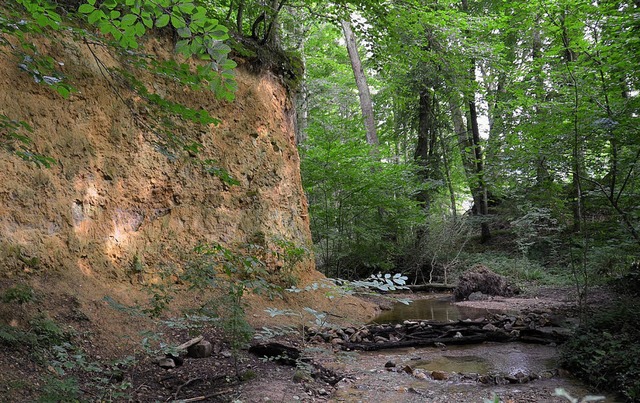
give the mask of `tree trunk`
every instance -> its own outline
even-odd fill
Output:
[[[434,92],[429,89],[420,91],[419,98],[418,123],[418,138],[414,158],[417,164],[421,167],[420,172],[422,178],[426,181],[434,178],[434,174],[437,170],[436,163],[434,156],[437,143],[437,127],[435,107],[437,102]],[[429,190],[423,190],[417,195],[417,199],[424,209],[428,210],[431,199]]]
[[[469,178],[470,186],[474,201],[476,211],[474,213],[481,218],[481,242],[483,243],[489,240],[491,236],[489,226],[485,219],[488,214],[488,195],[485,178],[483,154],[479,130],[475,97],[476,71],[476,66],[475,59],[471,58],[470,63],[468,80],[470,91],[466,96],[466,103],[468,108],[467,125],[467,139],[471,143],[473,159],[473,170],[474,176]],[[462,9],[465,13],[469,13],[469,6],[467,0],[462,0]],[[465,34],[470,35],[468,31]]]
[[[368,144],[374,147],[374,151],[377,151],[377,147],[379,143],[373,111],[372,99],[362,66],[356,43],[356,39],[349,22],[343,20],[341,23],[345,37],[346,44],[360,98],[360,103],[366,131],[366,139]]]

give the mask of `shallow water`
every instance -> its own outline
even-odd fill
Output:
[[[376,403],[478,403],[498,395],[503,402],[567,403],[566,399],[554,396],[555,388],[562,388],[568,391],[572,396],[581,397],[588,395],[589,391],[586,386],[569,378],[558,376],[536,380],[523,384],[485,384],[456,375],[461,373],[482,375],[496,373],[515,376],[519,373],[525,375],[540,374],[557,369],[556,357],[558,353],[556,347],[519,343],[484,343],[470,346],[450,346],[443,350],[439,348],[404,348],[400,349],[357,353],[356,364],[342,369],[350,374],[352,381],[339,386],[335,397],[331,402]],[[437,381],[429,378],[422,379],[406,373],[405,367],[410,367],[414,370],[435,371],[446,372],[448,379],[441,381]],[[397,365],[392,368],[384,368],[389,361]],[[615,398],[609,397],[605,402],[616,402]]]
[[[494,395],[500,396],[501,401],[542,402],[565,403],[564,398],[554,396],[555,389],[559,387],[578,397],[586,396],[589,392],[586,386],[569,378],[557,375],[558,363],[558,349],[552,346],[518,343],[484,343],[464,346],[409,348],[356,353],[357,366],[348,366],[353,381],[339,386],[334,402],[419,403],[481,402],[485,398],[493,401]],[[406,305],[398,303],[375,319],[375,323],[401,323],[406,320],[432,320],[442,322],[483,318],[501,311],[455,306],[450,294],[435,294]],[[536,375],[544,377],[524,384],[481,384],[461,374],[493,375],[497,374],[514,377]],[[448,380],[419,379],[406,373],[406,367],[416,370],[445,372]],[[395,368],[385,368],[388,362],[395,363]],[[610,397],[604,402],[616,402],[615,398]]]
[[[457,346],[451,346],[437,355],[428,355],[424,358],[419,355],[404,363],[418,369],[419,368],[434,371],[442,371],[452,373],[473,373],[482,375],[490,373],[500,373],[513,376],[520,373],[525,375],[536,374],[546,371],[551,371],[557,368],[558,364],[556,359],[557,351],[555,347],[518,343],[485,343],[481,345]]]
[[[452,296],[449,294],[435,294],[427,298],[415,300],[409,304],[397,303],[393,305],[391,310],[385,311],[372,321],[376,323],[401,323],[406,320],[433,320],[442,322],[451,321],[455,321],[461,319],[475,319],[482,318],[489,314],[495,312],[484,309],[467,307],[460,307],[452,304]]]

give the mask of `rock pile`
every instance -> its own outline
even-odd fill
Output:
[[[472,344],[487,341],[496,341],[500,342],[517,341],[546,344],[561,343],[568,339],[572,331],[558,326],[558,318],[549,311],[525,311],[519,315],[495,314],[488,318],[452,322],[420,321],[406,321],[401,324],[371,324],[360,327],[308,329],[308,339],[313,342],[327,342],[339,348],[350,350],[376,350],[394,348],[428,346],[443,347],[454,344]]]

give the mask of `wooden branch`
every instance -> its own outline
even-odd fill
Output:
[[[198,343],[203,340],[203,336],[199,336],[197,337],[192,339],[176,347],[177,350],[186,350],[190,347]]]

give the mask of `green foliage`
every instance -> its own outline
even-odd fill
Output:
[[[49,376],[44,379],[45,383],[38,401],[44,402],[73,401],[83,401],[82,394],[90,390],[92,395],[101,401],[115,401],[128,398],[127,390],[131,388],[131,383],[123,377],[127,368],[136,363],[135,357],[129,356],[113,362],[105,363],[97,361],[91,361],[86,355],[83,350],[70,343],[66,342],[51,348],[51,358],[46,364],[56,372],[57,376]],[[80,385],[78,378],[89,379]]]
[[[29,321],[30,331],[36,335],[38,344],[43,347],[61,344],[69,340],[71,336],[71,334],[63,329],[53,320],[44,314],[40,314]]]
[[[640,396],[640,343],[637,337],[637,330],[640,325],[640,307],[637,301],[632,299],[616,302],[615,306],[603,308],[579,328],[577,334],[562,346],[562,353],[561,358],[562,364],[589,384],[600,389],[619,392],[629,401],[636,401]]]
[[[33,289],[29,285],[25,284],[18,284],[5,290],[0,296],[0,301],[7,303],[12,303],[23,304],[28,303],[34,300],[35,296]]]
[[[21,330],[3,323],[0,323],[0,344],[9,347],[17,347],[23,344],[31,345],[35,345],[37,342],[36,336],[30,333],[27,333]]]
[[[394,259],[402,250],[405,242],[410,239],[415,225],[424,218],[413,197],[420,187],[413,166],[377,162],[359,140],[342,141],[338,138],[317,139],[313,146],[309,145],[304,152],[303,168],[303,181],[310,203],[311,227],[320,266],[327,275],[341,277],[365,277],[374,272],[388,269],[394,265]]]
[[[565,267],[545,267],[535,260],[525,259],[500,252],[490,251],[486,251],[482,253],[471,253],[463,252],[460,256],[460,262],[457,268],[459,273],[466,268],[478,264],[485,265],[495,272],[515,281],[522,286],[529,284],[552,285],[573,285],[573,279],[570,272]]]
[[[78,11],[86,16],[88,22],[97,27],[103,34],[112,36],[119,46],[124,49],[135,49],[139,47],[139,39],[150,29],[171,26],[179,37],[175,47],[176,52],[187,58],[193,56],[209,61],[208,66],[199,68],[195,80],[201,83],[207,83],[210,90],[224,100],[232,100],[236,87],[233,70],[236,66],[235,62],[227,57],[231,48],[222,42],[228,38],[227,28],[208,15],[207,9],[190,0],[135,1],[129,0],[123,3],[110,0],[96,4],[96,0],[91,0],[80,6]],[[185,69],[177,70],[185,74]]]
[[[80,402],[81,392],[77,378],[73,377],[67,377],[61,378],[50,376],[44,379],[44,384],[42,387],[42,392],[37,401],[40,403],[67,402],[71,403]]]

